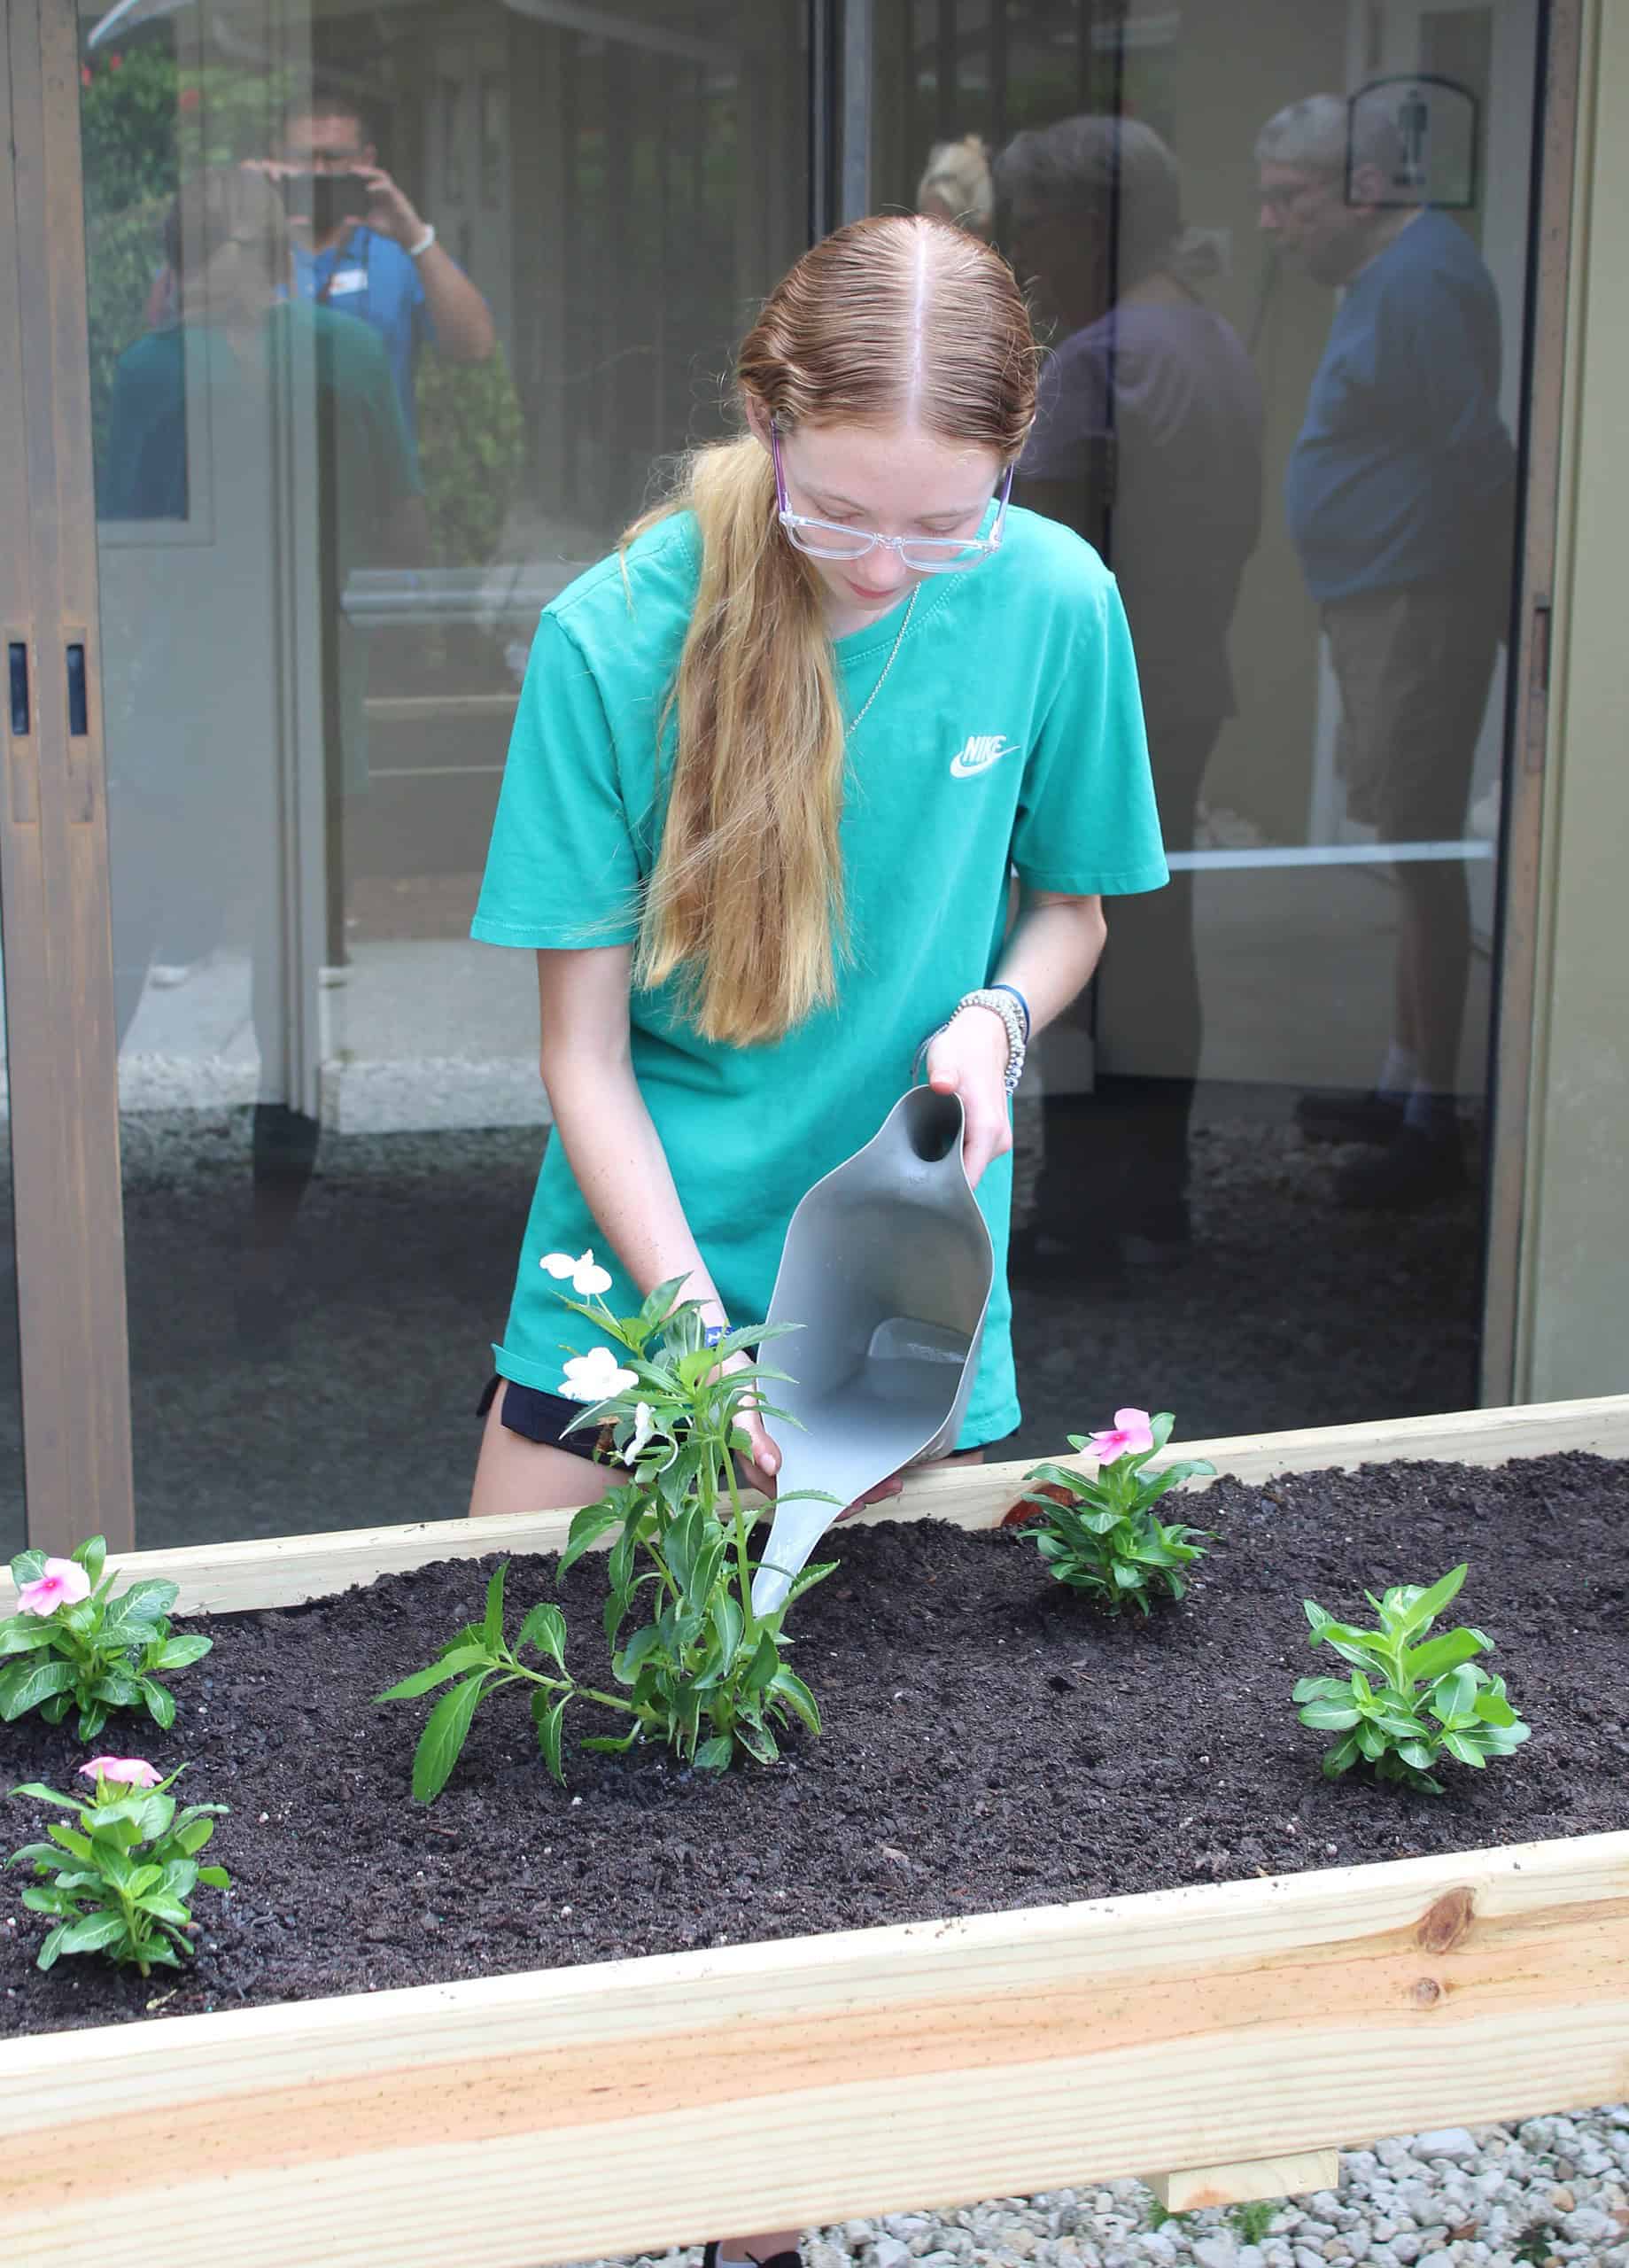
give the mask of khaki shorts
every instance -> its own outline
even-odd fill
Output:
[[[1493,593],[1485,581],[1473,586],[1423,585],[1364,593],[1326,604],[1323,615],[1343,707],[1336,755],[1351,818],[1375,827],[1385,842],[1456,840],[1461,835],[1478,735],[1481,727],[1507,593]]]

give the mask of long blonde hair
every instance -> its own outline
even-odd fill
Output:
[[[773,471],[767,452],[751,434],[700,450],[687,461],[674,494],[626,531],[622,544],[678,509],[694,513],[702,548],[698,597],[661,727],[677,719],[677,743],[658,856],[646,894],[634,968],[641,984],[680,975],[695,1022],[707,1037],[738,1045],[778,1039],[836,996],[836,960],[845,933],[841,846],[846,734],[818,572],[787,540],[776,519]],[[773,292],[740,352],[736,377],[742,395],[786,433],[803,424],[915,425],[945,441],[992,447],[1005,463],[1018,454],[1035,413],[1036,351],[1021,295],[1005,262],[970,234],[933,218],[886,216],[854,222],[805,252]]]

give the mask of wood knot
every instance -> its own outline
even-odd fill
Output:
[[[1416,2005],[1424,2008],[1434,2006],[1442,1998],[1443,1987],[1435,1978],[1426,1976],[1419,1977],[1410,1989],[1410,1998]]]
[[[1416,1930],[1416,1942],[1425,1950],[1433,1953],[1447,1953],[1468,1933],[1475,1915],[1474,1893],[1470,1888],[1461,1886],[1445,1892],[1427,1909]]]

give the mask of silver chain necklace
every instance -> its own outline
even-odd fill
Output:
[[[921,586],[919,583],[913,587],[902,621],[884,667],[865,703],[848,726],[845,738],[851,738],[868,712],[886,681],[910,625],[917,596]]]

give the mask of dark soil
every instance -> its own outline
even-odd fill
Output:
[[[428,1703],[372,1706],[369,1697],[430,1657],[478,1607],[490,1562],[438,1565],[304,1608],[218,1618],[214,1653],[175,1681],[182,1711],[167,1737],[114,1720],[104,1745],[188,1770],[186,1795],[231,1805],[212,1850],[235,1877],[230,1894],[198,1893],[204,1931],[195,1971],[143,1981],[81,1957],[41,1977],[32,1965],[46,1922],[20,1908],[20,1869],[0,1892],[0,2035],[359,1991],[1629,1827],[1629,1643],[1625,1638],[1629,1464],[1568,1454],[1500,1469],[1399,1465],[1216,1487],[1193,1508],[1221,1534],[1187,1599],[1146,1622],[1107,1623],[1045,1576],[1033,1548],[1013,1531],[973,1536],[933,1522],[839,1531],[840,1570],[798,1610],[796,1665],[820,1697],[826,1736],[791,1741],[784,1765],[702,1779],[653,1752],[616,1762],[569,1753],[567,1792],[546,1777],[524,1701],[512,1690],[485,1707],[446,1794],[428,1811],[408,1798],[410,1757]],[[1486,1628],[1533,1740],[1518,1756],[1455,1775],[1441,1798],[1317,1770],[1325,1739],[1299,1727],[1288,1696],[1295,1677],[1334,1661],[1308,1649],[1301,1596],[1357,1619],[1365,1588],[1433,1580],[1464,1557],[1472,1570],[1451,1616]],[[35,1718],[0,1729],[0,1787],[29,1777],[66,1787],[81,1751]],[[603,1565],[591,1557],[564,1584],[576,1667],[597,1676]],[[554,1585],[553,1561],[531,1557],[511,1568],[512,1619]],[[40,1807],[0,1797],[0,1852],[38,1837]]]

